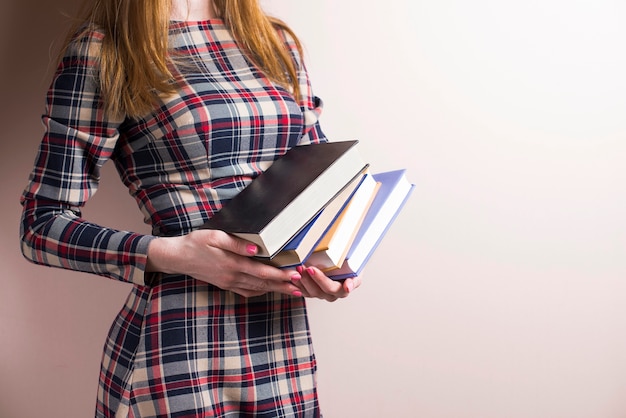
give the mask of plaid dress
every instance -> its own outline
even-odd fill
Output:
[[[141,118],[108,118],[99,106],[98,62],[103,33],[95,30],[72,43],[59,66],[48,93],[46,111],[42,119],[46,130],[27,186],[22,196],[23,213],[21,225],[22,251],[31,262],[92,273],[133,284],[126,302],[114,321],[104,347],[96,409],[96,417],[319,417],[315,376],[316,369],[304,299],[271,293],[247,299],[183,275],[164,275],[153,283],[144,277],[148,243],[157,236],[185,234],[202,224],[291,146],[326,140],[317,122],[322,103],[311,94],[308,76],[291,38],[280,32],[298,65],[303,100],[298,104],[288,90],[271,82],[247,61],[223,23],[216,19],[199,22],[171,22],[169,40],[178,53],[190,59],[191,65],[179,66],[174,75],[182,86],[176,93],[162,98],[153,112]],[[154,233],[142,234],[102,227],[81,218],[81,208],[97,189],[102,165],[111,160]]]

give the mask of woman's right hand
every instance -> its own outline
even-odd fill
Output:
[[[146,271],[188,275],[197,279],[214,285],[224,290],[232,291],[245,297],[257,296],[269,292],[277,292],[294,296],[302,296],[300,289],[291,282],[300,280],[301,276],[296,270],[287,269],[283,270],[260,262],[252,258],[257,252],[256,245],[218,230],[197,230],[183,236],[158,238],[151,241],[149,246]]]

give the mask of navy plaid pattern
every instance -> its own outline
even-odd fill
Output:
[[[201,225],[277,158],[295,145],[326,141],[318,122],[322,102],[312,95],[307,73],[293,41],[280,31],[298,65],[302,99],[298,104],[288,90],[273,83],[247,61],[221,20],[201,22],[174,22],[170,29],[170,43],[188,64],[171,67],[181,88],[175,93],[161,98],[154,111],[138,119],[106,117],[101,108],[98,83],[98,57],[103,35],[97,29],[71,44],[56,72],[47,97],[47,107],[42,119],[46,129],[30,179],[22,196],[23,212],[21,227],[23,255],[35,263],[93,273],[134,284],[126,303],[114,322],[104,347],[96,411],[97,417],[204,417],[217,416],[318,417],[319,411],[315,381],[316,365],[311,343],[304,299],[273,294],[247,299],[184,276],[166,275],[153,286],[145,286],[144,273],[148,243],[158,235],[184,234]],[[81,209],[97,189],[102,165],[110,159],[153,230],[152,236],[98,226],[81,218]]]

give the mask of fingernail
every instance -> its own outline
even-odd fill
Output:
[[[257,249],[256,245],[250,244],[249,243],[246,247],[246,251],[251,255],[257,254],[256,253]]]
[[[346,288],[347,286],[348,293],[350,293],[352,292],[354,288],[354,284],[352,280],[348,280],[347,284],[346,282]]]
[[[302,278],[300,274],[295,274],[291,276],[291,280],[294,281],[298,281],[302,279],[300,278]]]
[[[309,275],[313,276],[315,273],[315,271],[313,267],[308,267],[306,270]]]
[[[301,265],[298,265],[296,268],[296,269],[298,272],[299,273],[303,273],[304,269],[305,268]]]
[[[296,297],[301,297],[303,296],[302,292],[298,291],[294,291],[293,293],[292,291],[292,295]]]

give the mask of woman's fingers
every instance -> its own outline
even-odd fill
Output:
[[[229,290],[246,297],[256,296],[270,292],[275,292],[298,297],[302,296],[334,301],[339,298],[344,298],[361,284],[360,278],[356,277],[342,281],[332,280],[317,268],[300,266],[297,270],[289,269],[280,269],[252,258],[258,251],[257,245],[217,230],[197,230],[185,236],[163,239],[155,244],[149,260],[152,268],[163,268],[158,271],[186,274],[200,280],[214,285],[225,290]]]
[[[175,252],[174,258],[175,262],[170,271],[189,275],[199,280],[207,282],[225,290],[229,290],[247,297],[254,296],[269,292],[276,292],[296,296],[301,296],[301,290],[291,281],[300,279],[301,275],[296,270],[283,270],[263,263],[251,257],[258,252],[256,245],[220,231],[210,230],[197,230],[185,236],[173,238],[176,245],[171,247],[165,253],[171,257]]]
[[[360,287],[361,283],[361,278],[360,276],[356,276],[356,277],[345,279],[343,286],[345,290],[348,294],[350,293],[359,287]]]
[[[207,246],[218,248],[236,254],[249,257],[257,254],[258,250],[257,246],[253,243],[236,237],[219,230],[197,230],[188,235],[193,235],[200,236]]]
[[[271,292],[275,292],[293,296],[302,296],[302,292],[296,284],[302,276],[296,272],[288,272],[273,268],[268,272],[262,272],[267,266],[257,262],[253,262],[258,269],[253,269],[254,273],[241,273],[233,277],[232,288],[237,289],[244,290],[251,293],[260,294]],[[275,275],[280,273],[280,276]]]
[[[314,267],[301,267],[297,269],[303,276],[298,285],[302,290],[303,295],[307,297],[313,297],[326,300],[331,302],[347,296],[360,285],[360,279],[356,278],[339,281],[333,280],[328,277],[321,271]]]

